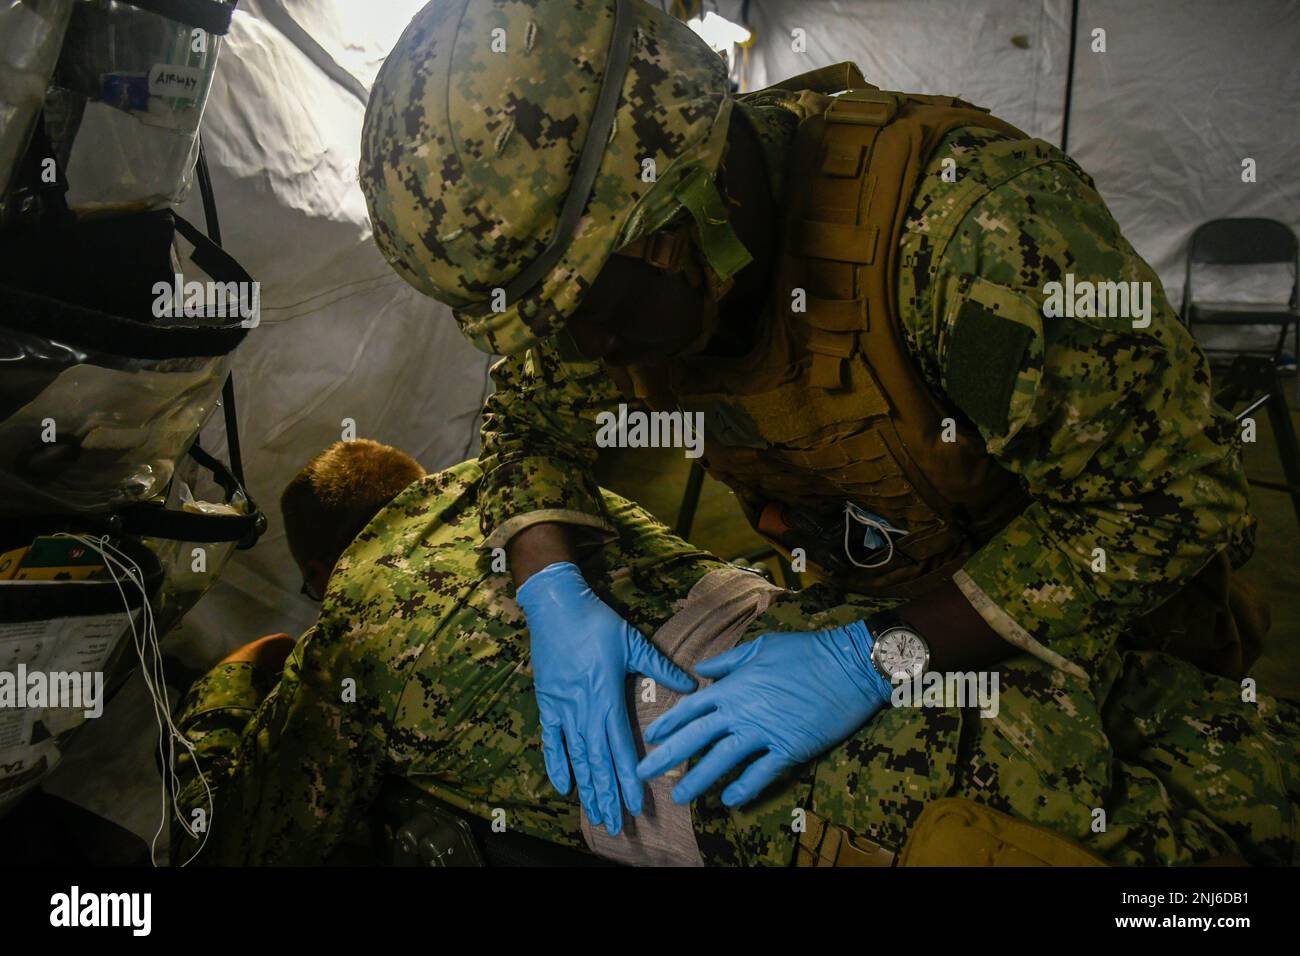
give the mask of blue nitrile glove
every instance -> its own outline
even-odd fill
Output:
[[[642,779],[653,778],[717,742],[676,785],[672,797],[677,804],[692,801],[748,757],[766,751],[723,791],[722,800],[728,806],[739,806],[753,799],[784,770],[817,756],[854,733],[888,702],[892,688],[869,661],[874,640],[864,622],[857,623],[818,632],[766,634],[696,665],[695,673],[718,681],[680,701],[645,730],[646,743],[660,744],[637,767]]]
[[[535,690],[541,723],[544,760],[550,781],[562,795],[571,790],[570,763],[577,781],[580,800],[593,827],[603,823],[611,836],[621,831],[620,787],[628,810],[638,816],[642,807],[643,785],[636,773],[636,753],[626,705],[626,679],[629,674],[643,674],[672,690],[685,694],[696,687],[696,681],[665,658],[634,628],[593,593],[576,564],[559,561],[530,576],[515,596],[528,621]]]

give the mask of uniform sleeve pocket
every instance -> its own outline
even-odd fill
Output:
[[[1042,319],[1038,304],[1022,293],[967,273],[959,277],[944,309],[944,333],[940,343],[943,366],[943,384],[948,397],[979,427],[991,453],[996,454],[1024,425],[1030,416],[1041,378],[1044,348]]]

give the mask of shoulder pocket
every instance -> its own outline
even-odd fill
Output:
[[[942,314],[941,351],[943,358],[943,386],[949,398],[979,426],[991,453],[995,453],[1018,432],[1030,415],[1041,377],[1044,345],[1042,316],[1038,305],[1029,296],[974,275],[964,274],[957,278]]]

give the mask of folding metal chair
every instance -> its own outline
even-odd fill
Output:
[[[1244,327],[1251,326],[1279,326],[1279,335],[1271,354],[1274,363],[1280,358],[1288,329],[1292,329],[1295,357],[1300,361],[1300,312],[1297,295],[1300,284],[1300,261],[1296,236],[1288,226],[1275,220],[1262,218],[1226,218],[1207,221],[1192,233],[1187,256],[1181,314],[1190,332],[1197,325]],[[1292,268],[1292,286],[1288,303],[1242,302],[1198,302],[1193,291],[1193,269],[1194,265],[1248,266],[1288,262]],[[1250,349],[1226,350],[1206,350],[1207,354],[1231,355],[1258,352]]]

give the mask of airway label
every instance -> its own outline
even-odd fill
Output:
[[[183,66],[164,64],[155,64],[150,71],[148,81],[150,94],[155,96],[184,98],[193,100],[197,98],[201,89],[204,74],[201,69]]]

